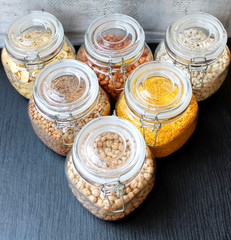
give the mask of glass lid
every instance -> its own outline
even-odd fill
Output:
[[[48,116],[53,119],[57,118],[63,120],[70,118],[72,114],[79,117],[83,116],[93,108],[96,102],[97,96],[98,98],[99,89],[97,77],[93,70],[89,68],[86,64],[76,60],[64,59],[66,60],[57,61],[50,64],[45,67],[39,74],[36,80],[34,87],[34,99],[39,110]]]
[[[126,15],[116,14],[105,16],[97,19],[90,25],[85,36],[85,43],[86,53],[98,61],[122,64],[124,60],[125,63],[133,61],[139,57],[142,53],[144,46],[145,37],[144,32],[142,28],[137,21],[130,17]]]
[[[152,122],[156,120],[156,116],[160,120],[168,120],[176,117],[183,112],[188,106],[191,100],[192,96],[192,92],[191,85],[189,80],[186,76],[183,71],[174,65],[169,63],[159,62],[149,62],[142,65],[135,69],[128,79],[125,86],[125,95],[127,103],[132,111],[141,118],[148,121]]]
[[[206,13],[195,13],[191,14],[188,14],[182,17],[175,19],[171,24],[167,30],[165,40],[167,50],[170,56],[180,62],[185,64],[189,64],[191,63],[197,65],[197,64],[208,63],[213,62],[223,51],[227,42],[227,34],[222,24],[218,19],[213,16]]]
[[[126,120],[115,116],[106,116],[93,120],[82,128],[75,140],[72,150],[74,166],[80,175],[88,182],[93,185],[98,186],[102,184],[115,182],[119,181],[124,184],[133,179],[139,174],[144,162],[146,150],[146,146],[142,135],[139,131],[133,124]]]
[[[34,61],[39,61],[38,57],[39,58],[43,58],[55,52],[59,48],[63,41],[64,35],[64,31],[62,26],[58,19],[54,16],[49,13],[42,11],[33,11],[28,14],[24,16],[18,18],[11,24],[9,28],[5,34],[5,46],[9,53],[17,59],[21,60]]]

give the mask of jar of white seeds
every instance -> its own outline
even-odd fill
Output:
[[[71,148],[75,137],[84,125],[99,115],[104,116],[110,114],[110,104],[106,94],[99,86],[97,77],[93,70],[83,63],[76,60],[66,60],[68,59],[54,62],[46,66],[39,74],[35,83],[33,95],[29,102],[29,114],[33,129],[40,139],[49,147],[56,152],[62,155],[66,155]]]
[[[72,149],[66,158],[65,171],[69,185],[73,193],[82,205],[86,208],[93,214],[98,217],[105,220],[116,220],[122,218],[130,213],[140,205],[154,186],[155,174],[155,162],[150,151],[146,146],[142,135],[139,131],[133,124],[126,120],[115,116],[107,116],[105,117],[100,117],[92,121],[83,127],[76,138]]]
[[[167,30],[165,38],[159,45],[155,53],[155,60],[160,61],[172,62],[181,68],[187,75],[190,79],[192,85],[194,97],[199,101],[206,99],[218,90],[226,78],[230,61],[230,52],[226,44],[227,42],[227,34],[221,22],[211,15],[204,13],[195,13],[193,14],[188,14],[182,17],[175,19],[170,25]]]
[[[18,18],[9,27],[5,35],[5,46],[2,51],[2,61],[7,77],[11,83],[20,94],[29,99],[32,95],[33,91],[33,85],[40,71],[48,64],[54,61],[58,61],[60,59],[75,59],[75,51],[72,45],[64,35],[64,31],[62,25],[56,17],[44,11],[33,11],[26,15]]]

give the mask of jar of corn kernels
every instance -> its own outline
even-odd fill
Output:
[[[194,131],[197,123],[198,106],[197,102],[192,94],[192,88],[189,80],[181,69],[170,63],[149,62],[140,66],[131,74],[126,83],[124,92],[120,97],[116,105],[116,114],[120,117],[124,118],[130,121],[142,132],[146,142],[156,157],[164,157],[174,152],[182,146],[187,141]]]
[[[183,70],[187,75],[191,82],[194,95],[197,101],[200,101],[206,99],[218,90],[226,78],[230,61],[230,52],[227,45],[227,34],[221,22],[211,15],[204,13],[197,13],[193,14],[188,14],[173,21],[167,30],[165,39],[159,45],[155,53],[155,60],[170,62],[175,64]]]
[[[44,11],[33,11],[26,15],[18,18],[9,27],[5,35],[5,46],[2,51],[2,61],[7,77],[11,83],[20,94],[29,99],[32,95],[33,91],[33,85],[40,71],[49,63],[62,59],[75,59],[75,51],[72,45],[64,35],[63,27],[56,17]]]
[[[103,116],[110,114],[110,104],[106,94],[99,86],[97,78],[94,72],[85,64],[76,60],[60,60],[47,65],[39,74],[35,83],[33,95],[29,102],[29,114],[33,129],[40,139],[49,147],[56,152],[62,155],[66,155],[69,151],[74,141],[74,138],[83,126],[95,118],[99,115]]]
[[[116,101],[118,96],[124,88],[124,85],[127,78],[135,68],[142,64],[153,60],[152,54],[145,42],[145,37],[143,29],[136,20],[128,16],[119,14],[115,14],[104,17],[95,20],[89,27],[85,35],[84,44],[79,50],[77,54],[77,59],[84,62],[94,70],[97,75],[100,86],[104,89],[112,102]]]
[[[83,206],[88,209],[91,213],[100,218],[106,220],[116,220],[122,218],[130,213],[140,205],[154,186],[155,174],[155,162],[150,151],[146,146],[142,135],[134,125],[127,120],[113,116],[101,117],[92,121],[83,127],[75,141],[72,149],[66,158],[65,171],[69,185],[73,193]]]

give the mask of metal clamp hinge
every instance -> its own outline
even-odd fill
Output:
[[[24,64],[25,67],[28,72],[31,79],[32,79],[33,83],[35,82],[35,77],[34,77],[32,72],[30,71],[35,69],[29,65],[31,65],[30,61],[33,61],[31,60],[28,60],[28,57],[25,57],[24,60],[25,61]],[[34,60],[38,60],[39,63],[37,64],[33,64],[33,66],[35,65],[37,66],[37,70],[40,70],[44,68],[45,64],[45,63],[40,57],[38,53],[36,56],[37,57],[33,59],[34,62]]]
[[[63,144],[66,145],[73,145],[74,140],[75,136],[75,133],[78,128],[77,125],[77,120],[72,118],[74,117],[70,113],[70,119],[74,119],[73,120],[69,120],[67,119],[63,120],[59,120],[57,116],[57,119],[55,121],[56,128],[58,129],[62,138]],[[65,127],[73,129],[73,142],[69,142],[71,143],[65,141],[64,137],[64,133],[62,129],[66,128]]]
[[[200,90],[203,86],[204,76],[207,71],[208,67],[208,64],[204,62],[206,62],[206,57],[201,57],[203,58],[193,58],[192,57],[191,62],[188,67],[190,75],[190,79],[192,86],[193,89],[196,90]],[[200,73],[200,77],[201,77],[199,81],[199,85],[198,87],[194,87],[195,84],[194,83],[192,79],[193,79],[192,72],[196,72],[199,71]],[[201,63],[200,67],[195,66],[195,63],[200,63],[201,61]]]
[[[127,65],[124,60],[124,58],[122,58],[122,64],[120,68],[118,69],[112,68],[111,66],[112,64],[110,60],[107,67],[109,73],[109,77],[111,78],[113,85],[114,89],[119,91],[120,90],[124,90],[124,88],[116,88],[115,83],[113,77],[113,73],[116,72],[121,72],[119,73],[123,74],[123,79],[124,85],[126,80],[126,76],[125,74],[127,71],[126,65]]]
[[[101,189],[102,193],[103,191],[104,196],[107,200],[109,204],[111,212],[123,212],[125,208],[124,205],[124,201],[123,197],[125,189],[125,186],[119,181],[115,181],[117,182],[111,182],[105,183]],[[113,210],[112,206],[109,199],[109,196],[113,195],[115,192],[116,196],[121,198],[122,204],[121,209]]]
[[[157,139],[157,134],[161,127],[161,123],[158,118],[158,116],[159,112],[155,117],[154,120],[154,124],[150,127],[146,125],[145,125],[144,121],[145,113],[141,115],[140,121],[141,123],[140,128],[142,128],[143,136],[147,146],[155,147],[154,146],[156,145]],[[152,133],[153,132],[155,131],[155,139],[153,144],[148,144],[145,138],[145,128],[150,129]]]

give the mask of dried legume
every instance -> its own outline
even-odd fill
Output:
[[[77,59],[85,63],[94,70],[97,76],[100,85],[105,91],[108,95],[111,102],[115,102],[122,90],[115,90],[118,89],[124,88],[124,84],[126,80],[133,70],[143,63],[148,62],[154,60],[151,52],[146,43],[143,52],[141,56],[138,60],[134,62],[134,59],[129,59],[131,60],[125,62],[125,64],[120,63],[112,65],[112,79],[109,73],[107,66],[108,62],[105,66],[96,65],[98,64],[90,61],[86,54],[84,46],[80,48],[77,54]],[[122,35],[116,36],[115,34],[111,34],[107,35],[105,34],[103,38],[98,40],[103,47],[105,41],[107,45],[109,41],[110,42],[114,43],[110,45],[110,48],[116,50],[123,49],[130,44],[131,40],[127,38],[121,42],[120,41],[124,38]],[[120,71],[121,65],[123,69],[126,69],[124,76]],[[113,82],[114,80],[115,88]]]
[[[62,123],[58,126],[54,119],[52,120],[47,116],[41,113],[41,112],[36,105],[33,96],[29,103],[29,114],[33,128],[35,132],[44,143],[53,150],[58,153],[62,155],[66,155],[69,151],[71,147],[75,137],[83,126],[90,121],[98,116],[97,112],[102,116],[109,115],[110,111],[110,104],[106,95],[104,91],[100,87],[99,93],[99,97],[96,104],[93,109],[90,109],[88,113],[84,116],[80,118],[77,116],[72,116],[69,120],[61,122]],[[82,96],[84,92],[86,87],[83,80],[77,90],[73,87],[76,82],[72,75],[67,75],[58,78],[54,81],[52,87],[53,91],[58,91],[61,97],[65,98],[65,102],[72,102]]]
[[[178,118],[174,119],[169,119],[166,123],[162,124],[158,132],[155,146],[150,148],[156,157],[164,157],[176,151],[187,141],[194,131],[196,126],[197,120],[198,106],[196,101],[193,96],[188,107],[184,113]],[[177,93],[177,88],[169,94],[164,93],[164,89],[168,89],[170,87],[170,83],[168,79],[157,77],[147,79],[145,82],[145,89],[150,93],[150,97],[146,100],[152,104],[160,106],[170,102],[176,97]],[[143,133],[140,120],[129,108],[126,102],[126,97],[124,93],[119,99],[116,105],[116,112],[117,116],[124,118],[130,121]],[[155,141],[156,131],[152,131],[151,128],[153,124],[151,126],[147,126],[147,128],[144,128],[145,134],[145,139],[146,143],[152,145]],[[142,97],[142,90],[143,89],[139,88],[139,92]],[[152,97],[154,96],[159,96],[156,98]],[[132,90],[135,91],[135,89]]]
[[[144,164],[138,176],[125,186],[123,198],[124,204],[124,211],[120,212],[111,212],[110,206],[111,204],[112,210],[116,210],[121,209],[122,205],[122,198],[117,196],[115,193],[108,197],[109,199],[109,203],[100,187],[98,188],[87,183],[78,173],[75,168],[73,164],[72,158],[72,154],[70,153],[67,158],[66,163],[66,174],[68,179],[69,185],[72,191],[76,197],[82,204],[86,208],[94,215],[105,220],[116,220],[122,218],[127,215],[140,205],[147,196],[153,187],[154,183],[155,175],[155,164],[150,151],[147,147],[146,151],[146,155]],[[113,156],[113,144],[120,145],[122,142],[116,134],[112,135],[106,133],[99,137],[98,141],[95,142],[96,149],[103,157],[106,155],[105,150],[107,153],[107,166],[102,166],[102,168],[112,169],[117,164],[123,164],[123,161],[128,158],[123,156],[115,161],[115,156]],[[109,151],[105,149],[103,151],[100,142],[102,145],[106,145],[110,143]],[[128,145],[123,153],[129,155],[130,151],[129,145]],[[118,148],[119,152],[114,154],[118,156],[121,152]],[[112,155],[108,154],[110,151]],[[126,140],[128,144],[128,140],[126,139]]]
[[[189,70],[189,65],[185,64],[185,65],[181,63],[170,57],[166,50],[165,44],[163,41],[158,48],[155,54],[155,60],[163,61],[167,62],[174,63],[183,70],[191,81],[193,89],[193,93],[197,101],[201,101],[206,99],[217,91],[220,87],[224,81],[226,77],[228,72],[228,68],[230,61],[230,52],[227,45],[224,50],[215,63],[209,65],[204,75],[200,71],[202,67],[193,68],[191,74]],[[209,48],[212,43],[213,43],[214,39],[213,37],[207,38],[204,32],[193,28],[184,31],[184,37],[182,34],[178,37],[183,43],[189,47],[198,51],[204,48]],[[193,42],[186,40],[188,39],[194,40]]]

